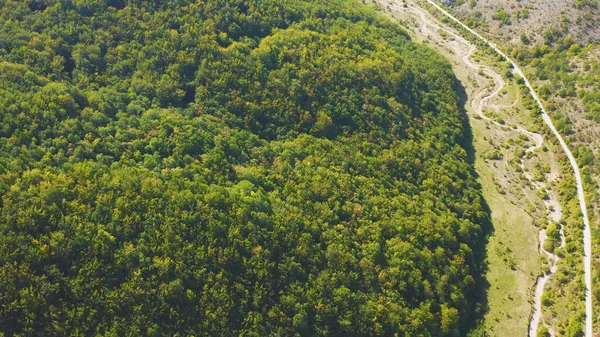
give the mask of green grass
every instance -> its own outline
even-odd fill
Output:
[[[516,206],[504,195],[500,194],[495,185],[493,178],[496,173],[487,166],[481,157],[476,156],[476,169],[479,175],[479,181],[482,186],[484,197],[490,207],[494,229],[487,246],[488,271],[486,277],[490,285],[488,289],[487,296],[489,310],[485,316],[485,329],[489,336],[526,336],[529,316],[531,312],[531,305],[528,301],[531,297],[532,288],[539,270],[539,264],[537,248],[537,232],[533,224],[533,218],[522,208]],[[478,121],[472,123],[476,153],[483,153],[490,147],[489,143],[483,140],[483,136],[490,133],[477,124],[484,124]]]

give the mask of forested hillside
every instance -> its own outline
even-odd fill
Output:
[[[352,0],[197,0],[161,1],[77,0],[0,0],[0,332],[7,336],[236,336],[384,336],[463,336],[480,308],[475,299],[481,271],[482,226],[487,218],[465,149],[469,142],[450,65],[429,49],[412,43],[403,31]]]

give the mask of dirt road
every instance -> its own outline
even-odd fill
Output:
[[[586,309],[585,328],[585,337],[592,337],[592,323],[593,315],[591,291],[591,233],[582,182],[580,171],[577,163],[574,157],[563,138],[557,130],[548,114],[547,114],[543,105],[527,78],[517,64],[500,50],[492,43],[471,29],[459,20],[431,0],[425,0],[446,16],[457,23],[466,30],[487,44],[499,54],[501,55],[513,65],[515,73],[521,76],[535,101],[536,101],[542,112],[543,120],[553,133],[559,142],[563,150],[567,156],[572,167],[576,181],[579,202],[584,225],[583,230],[584,235],[583,239],[584,245],[584,277],[586,289],[585,294],[585,305]]]

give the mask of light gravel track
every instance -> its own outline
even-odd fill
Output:
[[[557,130],[538,96],[525,75],[516,63],[493,44],[446,11],[432,0],[425,0],[430,4],[437,9],[443,14],[492,48],[497,53],[510,62],[514,68],[514,72],[522,78],[530,93],[540,108],[543,120],[550,129],[557,139],[568,158],[573,170],[576,183],[579,202],[583,220],[584,264],[585,296],[585,337],[592,337],[593,333],[592,325],[593,317],[593,313],[591,287],[591,234],[580,170],[574,157],[563,138]]]

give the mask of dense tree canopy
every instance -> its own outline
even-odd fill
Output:
[[[449,64],[427,48],[412,43],[404,32],[354,1],[242,0],[163,1],[111,0],[0,0],[0,331],[8,336],[49,335],[312,336],[398,335],[403,336],[458,336],[464,334],[477,309],[474,299],[481,260],[477,250],[486,214],[465,150],[468,141]]]

